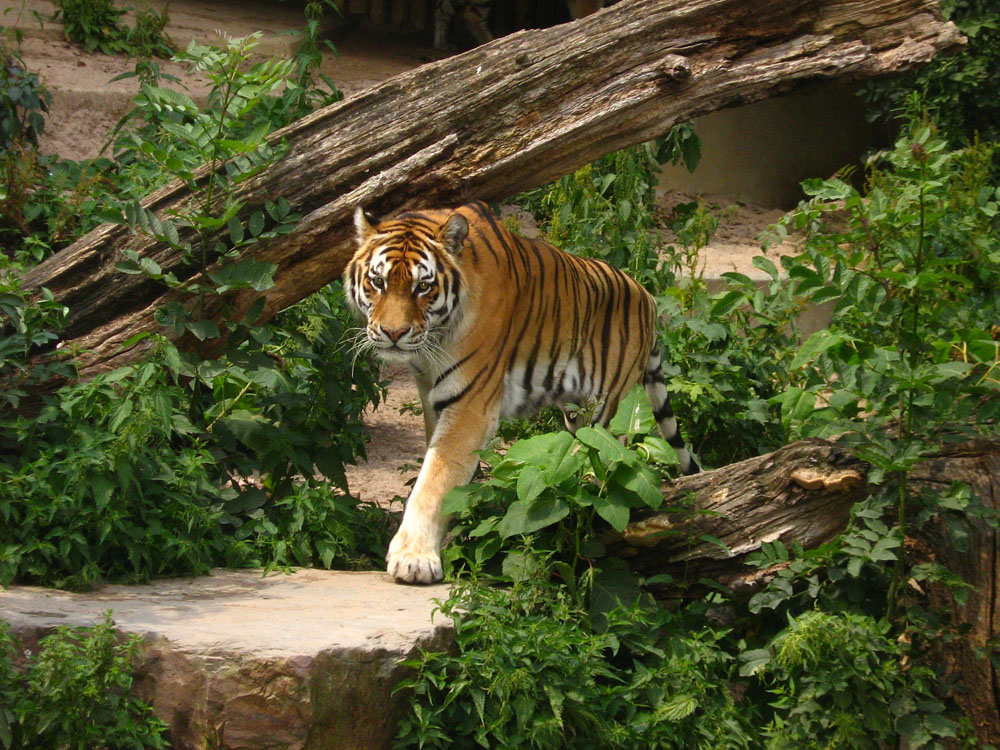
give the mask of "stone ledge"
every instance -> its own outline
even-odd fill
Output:
[[[190,579],[170,579],[139,586],[108,585],[83,595],[26,586],[0,590],[0,615],[29,649],[56,626],[92,626],[110,609],[119,632],[141,636],[145,644],[136,679],[136,695],[149,703],[170,728],[173,747],[179,750],[278,750],[372,750],[388,748],[396,731],[402,701],[391,693],[406,671],[399,664],[422,649],[447,649],[451,639],[451,622],[435,611],[435,601],[448,597],[448,586],[411,587],[392,584],[384,574],[302,570],[289,575],[276,573],[263,577],[260,571],[215,571],[212,576]]]

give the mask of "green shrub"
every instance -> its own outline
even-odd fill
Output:
[[[28,664],[22,674],[13,669],[13,656],[20,647],[5,621],[0,620],[0,747],[10,750],[90,748],[104,750],[155,750],[168,747],[164,734],[166,726],[153,715],[149,707],[129,695],[132,683],[132,661],[139,642],[137,635],[120,643],[109,611],[103,622],[91,628],[61,628],[41,640],[39,654],[24,652]]]
[[[510,590],[493,588],[476,580],[460,583],[440,608],[455,626],[455,653],[426,653],[409,664],[417,673],[398,688],[406,691],[408,709],[394,747],[448,748],[457,747],[522,748],[660,748],[708,749],[756,747],[755,733],[733,698],[735,660],[718,648],[711,632],[692,632],[664,637],[659,629],[671,619],[664,613],[632,608],[609,611],[602,629],[595,630],[585,607],[564,588],[547,583],[543,563],[536,576],[516,582]]]
[[[573,435],[565,431],[541,434],[515,442],[503,455],[486,451],[483,459],[492,467],[485,481],[453,490],[444,500],[444,512],[455,515],[457,537],[444,552],[447,566],[479,568],[497,557],[505,574],[509,575],[523,562],[519,542],[528,534],[543,548],[556,556],[555,564],[564,580],[575,586],[578,567],[584,567],[582,586],[590,587],[594,559],[603,557],[602,546],[592,539],[596,524],[603,523],[621,532],[626,526],[633,508],[659,508],[664,500],[660,490],[662,468],[677,466],[676,452],[657,434],[649,434],[657,429],[645,392],[637,385],[626,397],[607,428],[583,426]],[[621,435],[625,445],[614,436]]]
[[[935,57],[931,62],[912,71],[871,82],[862,90],[868,103],[870,119],[896,120],[904,129],[909,119],[929,116],[937,123],[943,135],[955,146],[970,145],[977,141],[1000,142],[1000,10],[992,0],[942,0],[941,7],[945,17],[954,22],[967,40],[967,44],[956,52]],[[998,165],[994,161],[994,175]]]
[[[163,355],[60,390],[34,420],[6,418],[0,440],[0,586],[16,582],[80,589],[107,580],[135,582],[158,576],[201,574],[213,567],[308,565],[318,567],[355,567],[381,561],[388,530],[377,522],[378,515],[321,478],[289,481],[281,493],[269,485],[270,474],[255,482],[247,466],[222,453],[210,432],[189,419],[189,389],[177,381],[170,362],[177,356],[165,345]],[[311,443],[302,441],[299,450],[308,450]]]
[[[163,307],[157,319],[177,336],[186,332],[200,340],[225,336],[229,342],[220,358],[206,361],[161,339],[149,359],[43,397],[38,417],[17,416],[23,400],[51,374],[68,375],[72,362],[41,354],[58,340],[58,324],[66,311],[47,294],[29,301],[18,287],[19,263],[5,263],[0,276],[0,310],[13,332],[0,347],[0,375],[5,385],[0,413],[0,583],[23,582],[82,588],[103,580],[142,580],[154,576],[200,573],[215,565],[354,567],[381,563],[387,532],[383,514],[348,497],[344,465],[364,453],[360,411],[380,397],[377,366],[357,357],[344,344],[351,321],[337,283],[284,311],[266,325],[256,324],[260,304],[242,318],[230,314],[224,330],[202,315],[206,304],[239,289],[267,290],[273,283],[274,266],[243,256],[254,243],[288,232],[297,218],[281,197],[246,212],[235,194],[237,184],[282,153],[265,142],[272,115],[286,116],[293,110],[261,103],[303,69],[289,60],[249,65],[250,40],[232,40],[225,49],[192,46],[186,58],[217,82],[205,111],[183,96],[145,83],[140,98],[142,128],[120,133],[123,152],[135,155],[134,161],[92,163],[74,173],[80,177],[93,168],[109,168],[111,186],[130,176],[142,178],[123,192],[126,202],[118,209],[92,195],[85,199],[85,213],[132,221],[136,232],[156,235],[175,249],[203,279],[185,284],[190,304]],[[189,180],[195,197],[191,211],[162,221],[132,199],[165,175]],[[126,252],[118,264],[121,272],[145,274],[152,282],[180,288],[181,283],[151,260]],[[192,173],[203,162],[218,172],[207,184],[195,184]],[[156,164],[160,176],[152,178],[138,166],[143,159]],[[47,207],[40,215],[50,229],[56,220]],[[50,187],[56,205],[66,193]],[[222,242],[211,228],[225,227]],[[315,102],[311,94],[296,106]]]
[[[119,54],[141,57],[160,57],[169,58],[173,52],[173,46],[163,33],[169,21],[167,9],[160,13],[147,9],[137,9],[135,28],[129,28],[121,22],[127,10],[118,7],[114,0],[55,0],[57,18],[61,18],[66,39],[82,46],[87,53],[98,52],[110,55]]]
[[[776,636],[766,649],[742,654],[741,675],[759,675],[770,688],[776,715],[765,729],[767,750],[823,750],[827,748],[867,750],[906,737],[908,748],[944,748],[943,740],[959,737],[959,725],[945,716],[946,706],[934,693],[935,673],[925,666],[909,665],[909,646],[889,637],[890,624],[852,613],[836,614],[811,611],[789,621],[789,627]]]

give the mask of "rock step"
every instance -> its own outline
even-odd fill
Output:
[[[16,585],[0,592],[0,617],[8,621],[24,647],[37,652],[37,641],[58,626],[93,626],[110,609],[119,632],[139,635],[143,641],[134,690],[168,725],[175,750],[379,750],[390,746],[403,707],[401,697],[391,693],[407,671],[400,663],[423,650],[446,650],[452,640],[451,622],[435,611],[435,601],[448,597],[448,586],[411,587],[394,584],[382,573],[301,570],[291,574],[219,570],[200,578],[163,580],[139,586],[108,585],[84,594]]]

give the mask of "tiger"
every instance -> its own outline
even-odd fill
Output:
[[[465,25],[471,36],[479,45],[492,41],[494,37],[488,25],[491,0],[436,0],[434,12],[434,48],[440,50],[446,49],[448,31],[455,13],[460,12]],[[571,18],[575,20],[591,14],[604,7],[602,0],[567,0],[567,5]]]
[[[528,415],[549,404],[562,408],[567,429],[574,433],[585,418],[569,405],[593,404],[590,422],[606,426],[631,386],[643,382],[661,433],[677,453],[681,471],[691,475],[701,468],[681,438],[664,379],[656,336],[656,305],[652,296],[637,282],[604,261],[571,255],[542,240],[524,238],[506,229],[483,202],[474,202],[457,208],[408,212],[378,223],[358,207],[353,214],[358,248],[344,269],[343,282],[347,303],[365,322],[358,348],[371,351],[387,363],[406,363],[413,374],[422,404],[428,450],[387,553],[387,571],[393,580],[405,583],[433,583],[443,578],[440,551],[448,520],[442,513],[442,500],[452,488],[469,482],[478,466],[478,454],[497,431],[499,420]]]

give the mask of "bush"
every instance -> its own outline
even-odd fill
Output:
[[[706,749],[756,747],[754,731],[736,705],[731,688],[736,661],[716,647],[715,636],[703,631],[661,638],[659,628],[671,621],[668,614],[634,607],[609,611],[601,631],[593,628],[585,607],[564,588],[546,583],[544,563],[535,576],[516,582],[510,590],[498,590],[475,580],[458,584],[440,610],[455,624],[456,653],[427,653],[408,663],[417,673],[398,688],[406,691],[410,714],[403,719],[394,747],[448,748],[455,747],[526,748],[702,748]]]
[[[173,45],[163,32],[170,19],[166,9],[161,13],[146,9],[136,10],[136,26],[130,29],[121,22],[126,10],[118,7],[114,0],[54,0],[57,10],[56,17],[61,16],[66,39],[82,46],[87,53],[98,52],[110,55],[123,54],[139,57],[158,57],[169,58],[173,53]]]
[[[935,674],[927,667],[909,665],[908,645],[889,638],[890,623],[851,613],[835,614],[811,611],[789,621],[789,626],[764,649],[743,654],[742,675],[760,675],[771,686],[776,714],[765,730],[767,750],[820,750],[831,748],[866,750],[906,736],[908,748],[943,747],[941,740],[958,738],[959,726],[945,716],[946,706],[934,693]]]
[[[210,295],[224,304],[231,289],[266,291],[275,268],[241,256],[253,243],[285,233],[297,218],[281,197],[241,214],[235,185],[282,152],[264,143],[274,117],[285,118],[317,102],[314,89],[302,94],[315,61],[248,63],[254,40],[232,40],[225,49],[192,46],[185,59],[204,70],[217,84],[205,111],[180,94],[144,82],[136,116],[127,118],[119,132],[120,161],[104,160],[61,170],[68,183],[76,176],[90,191],[81,200],[82,215],[134,222],[135,232],[161,234],[205,281],[185,284],[190,303],[162,309],[158,320],[177,336],[186,332],[200,340],[223,336],[229,341],[220,359],[204,360],[158,338],[154,357],[42,397],[37,417],[18,416],[24,402],[50,375],[71,376],[71,361],[50,355],[65,311],[48,294],[31,301],[19,290],[20,266],[33,260],[28,244],[0,270],[0,311],[9,334],[0,347],[0,377],[4,384],[0,414],[0,584],[23,582],[82,588],[103,580],[143,580],[153,576],[195,574],[217,565],[357,567],[381,563],[387,531],[384,515],[348,497],[344,465],[363,452],[360,412],[380,395],[377,367],[345,346],[350,319],[337,283],[283,312],[266,325],[258,325],[259,305],[221,330],[201,314]],[[167,175],[190,180],[196,200],[190,213],[161,222],[142,208],[136,197]],[[27,196],[37,214],[34,231],[52,246],[59,213],[72,206],[53,180]],[[118,269],[147,275],[151,282],[180,288],[181,282],[149,260],[126,252]],[[208,186],[195,184],[191,174],[204,161],[219,170]],[[222,225],[228,235],[222,244],[204,227]],[[178,228],[200,227],[190,242],[181,242]],[[119,205],[109,196],[132,177]],[[100,174],[102,194],[83,176]],[[155,175],[142,164],[151,159],[158,164]],[[277,107],[267,103],[280,88]]]
[[[956,146],[972,145],[976,140],[986,143],[1000,141],[1000,11],[991,0],[942,0],[941,5],[945,18],[952,20],[967,39],[967,44],[960,50],[952,54],[938,56],[928,64],[912,71],[868,84],[862,91],[870,105],[869,118],[894,121],[905,128],[907,122],[913,118],[930,117],[935,121],[946,139]],[[999,165],[994,161],[994,175]]]
[[[6,622],[0,620],[0,746],[8,750],[91,748],[95,750],[157,750],[168,746],[163,734],[167,727],[153,715],[149,707],[129,695],[132,682],[132,660],[139,643],[138,636],[119,643],[109,611],[103,622],[91,628],[59,628],[40,642],[40,652],[36,655],[26,651],[27,667],[21,675],[13,669],[13,657],[19,647]]]

